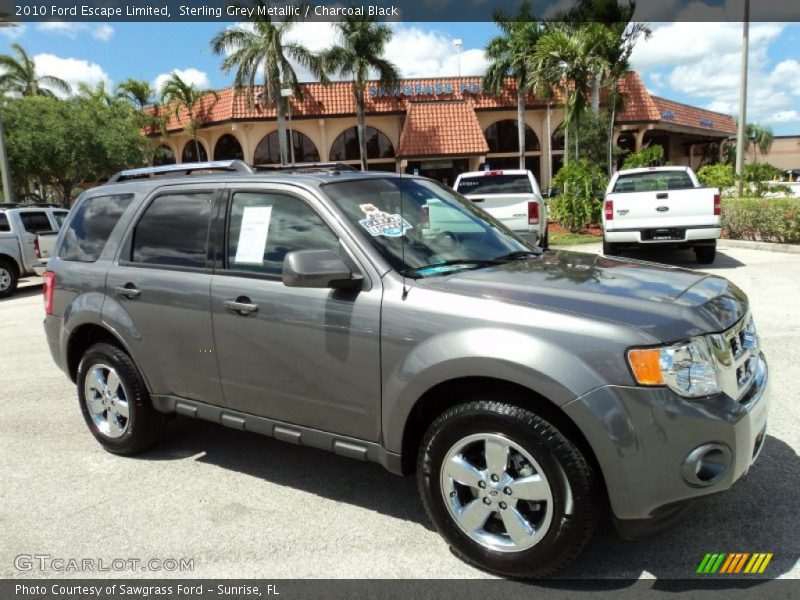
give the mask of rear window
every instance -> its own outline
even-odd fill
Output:
[[[532,185],[527,174],[504,174],[502,175],[484,175],[480,176],[464,177],[460,180],[456,191],[463,195],[488,194],[519,193],[533,193]]]
[[[101,254],[112,231],[132,199],[133,194],[121,194],[123,195],[97,196],[88,198],[79,204],[71,221],[65,232],[59,255],[60,259],[68,261],[95,262]]]
[[[68,215],[68,211],[53,211],[53,215],[59,227],[63,227],[63,225]]]
[[[10,224],[8,219],[5,213],[0,213],[0,232],[9,232],[10,230]]]
[[[620,176],[615,185],[613,193],[640,192],[657,191],[683,189],[690,189],[695,187],[687,171],[655,171],[653,172],[644,172]]]
[[[46,232],[50,232],[54,230],[45,211],[40,212],[23,212],[19,213],[20,220],[25,231],[29,233]]]

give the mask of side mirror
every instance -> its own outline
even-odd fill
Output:
[[[554,187],[550,187],[548,191],[548,198],[553,198],[557,197],[560,193],[559,189]]]
[[[319,288],[334,288],[338,289],[359,287],[363,279],[361,275],[353,273],[336,252],[328,250],[303,250],[286,253],[283,264],[282,279],[285,286],[292,287]]]

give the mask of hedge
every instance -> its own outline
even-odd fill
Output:
[[[722,221],[723,233],[727,238],[782,243],[800,243],[800,198],[771,198],[767,199],[743,198],[723,198]]]

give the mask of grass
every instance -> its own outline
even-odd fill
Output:
[[[551,232],[549,236],[549,244],[552,246],[561,246],[583,244],[602,242],[602,237],[580,233],[562,232]]]

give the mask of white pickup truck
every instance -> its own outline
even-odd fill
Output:
[[[454,182],[454,190],[469,199],[482,209],[525,240],[546,249],[548,244],[546,207],[537,182],[530,170],[510,170],[506,169],[469,172],[461,173]]]
[[[42,232],[57,232],[68,214],[67,210],[50,206],[22,205],[0,205],[0,298],[12,295],[16,289],[19,278],[36,274],[46,262],[47,258],[37,254],[37,233]]]
[[[604,199],[602,220],[604,233],[603,252],[607,255],[618,255],[622,248],[636,246],[669,246],[694,248],[698,263],[709,264],[714,261],[716,252],[716,240],[721,236],[721,197],[718,189],[702,187],[693,171],[687,167],[668,166],[623,170],[614,174],[608,186]]]

